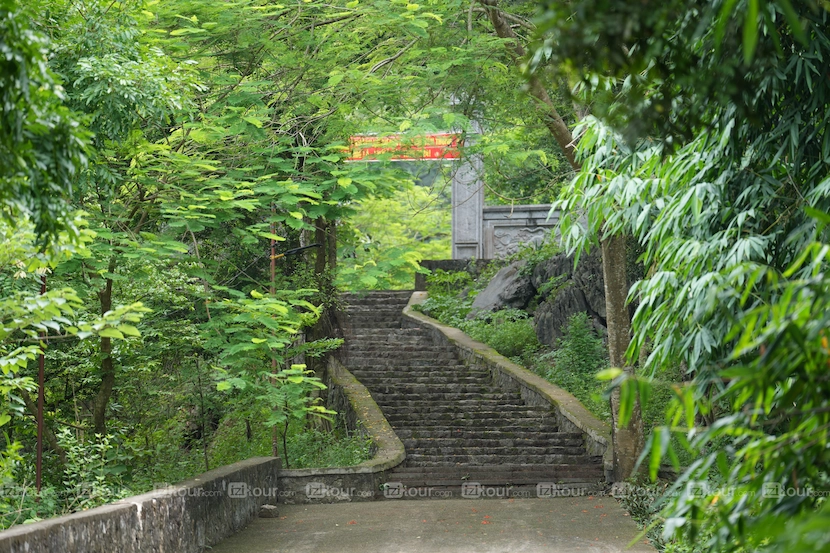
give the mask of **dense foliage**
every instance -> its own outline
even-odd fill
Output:
[[[828,413],[826,323],[828,295],[826,214],[830,205],[828,170],[830,83],[819,68],[830,52],[827,9],[809,2],[747,0],[743,2],[662,3],[658,10],[621,2],[607,2],[598,19],[592,2],[579,2],[566,24],[552,5],[544,15],[547,45],[536,59],[568,59],[592,98],[603,107],[580,127],[583,171],[565,191],[560,207],[576,216],[565,221],[564,236],[575,247],[602,234],[623,233],[639,240],[647,275],[631,289],[630,299],[638,301],[629,359],[644,358],[646,373],[683,367],[689,382],[678,390],[662,430],[656,431],[643,459],[654,477],[663,456],[678,464],[677,442],[695,459],[670,489],[662,514],[666,540],[684,536],[702,549],[803,551],[827,549],[827,503],[817,490],[827,489]],[[649,383],[615,373],[627,406]],[[571,42],[555,31],[562,25],[580,30]],[[590,37],[596,57],[585,56],[579,45]],[[615,17],[638,24],[602,26]],[[564,42],[556,55],[550,41],[556,36]],[[587,229],[577,218],[586,215]]]
[[[462,0],[416,4],[399,0],[337,1],[310,0],[287,5],[248,0],[229,5],[186,0],[170,2],[37,0],[26,4],[5,0],[0,5],[0,226],[3,243],[0,302],[2,365],[0,424],[8,439],[0,457],[0,484],[19,490],[1,498],[5,524],[88,507],[248,455],[279,451],[288,463],[359,461],[367,451],[342,437],[334,444],[308,415],[332,416],[320,403],[321,380],[309,368],[316,358],[339,345],[337,340],[305,341],[304,334],[325,310],[337,306],[336,287],[358,289],[408,286],[420,258],[447,256],[449,163],[425,172],[401,163],[345,163],[349,135],[454,131],[466,133],[465,155],[482,155],[491,196],[509,202],[551,195],[569,172],[524,93],[514,61],[492,30],[485,11]],[[45,351],[45,480],[39,504],[33,500],[37,356]],[[527,36],[534,2],[518,2],[512,7]],[[319,243],[318,247],[271,262],[271,253]],[[312,442],[328,444],[326,451],[355,453],[308,455]]]

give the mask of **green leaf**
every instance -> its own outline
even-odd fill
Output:
[[[242,119],[257,128],[262,128],[263,126],[263,122],[259,119],[255,117],[251,116],[243,116]]]
[[[171,31],[170,34],[172,36],[178,36],[189,35],[202,34],[207,32],[207,30],[202,28],[190,27],[182,28]]]
[[[596,375],[596,379],[602,381],[609,381],[614,379],[618,377],[623,374],[623,370],[619,368],[609,368],[598,372]]]
[[[117,326],[118,331],[127,336],[133,336],[138,337],[142,335],[135,326],[127,324],[121,324]]]
[[[2,426],[6,424],[11,420],[11,416],[9,414],[3,413],[4,414],[0,414],[0,426]]]
[[[99,331],[98,334],[101,337],[120,339],[124,339],[124,335],[120,331],[116,329],[111,327],[107,327]]]
[[[758,38],[758,25],[759,3],[762,0],[748,0],[748,5],[743,30],[743,48],[744,62],[747,66],[752,62],[757,44]]]

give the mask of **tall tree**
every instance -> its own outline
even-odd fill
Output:
[[[630,339],[630,320],[627,305],[628,290],[626,241],[624,235],[608,233],[604,229],[599,236],[601,244],[605,290],[609,352],[609,361],[612,367],[621,367],[629,374],[634,375],[634,365],[626,361],[625,355]],[[632,416],[623,421],[620,417],[620,393],[615,389],[611,399],[612,425],[612,440],[615,480],[620,481],[632,475],[643,444],[643,431],[639,400],[634,401]],[[530,95],[536,100],[542,118],[576,173],[582,170],[574,151],[574,137],[558,112],[538,74],[530,73],[528,77]],[[507,41],[514,54],[514,63],[521,63],[526,57],[527,52],[512,29],[505,13],[499,9],[497,0],[479,0],[487,9],[487,13],[497,34]]]

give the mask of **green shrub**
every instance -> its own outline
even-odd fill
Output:
[[[473,339],[488,344],[505,357],[516,358],[538,351],[541,346],[536,335],[532,322],[524,311],[513,309],[507,309],[492,313],[482,314],[474,319],[461,321],[458,327]]]
[[[595,374],[609,365],[605,346],[594,330],[590,319],[586,313],[576,313],[570,317],[555,350],[539,357],[533,367],[536,372],[548,380],[572,394],[595,415],[604,420],[610,420],[610,409],[608,401],[602,395],[605,385],[595,378]]]
[[[565,371],[576,375],[593,378],[597,372],[607,367],[608,362],[605,347],[602,340],[596,335],[590,318],[585,312],[579,312],[570,317],[564,330],[564,334],[558,341],[557,348],[552,354],[552,359],[557,370]]]
[[[310,429],[294,434],[289,440],[288,446],[292,468],[353,466],[371,458],[371,441],[358,435],[349,435],[342,429],[337,428],[332,432],[326,432]]]
[[[359,436],[348,435],[344,428],[336,427],[332,432],[325,432],[306,426],[299,421],[291,421],[286,440],[288,451],[288,464],[291,468],[334,467],[355,465],[371,458],[369,441]],[[250,440],[244,418],[234,415],[227,417],[220,425],[209,449],[211,466],[218,466],[257,456],[272,455],[272,430],[263,423],[267,414],[262,413],[250,421]],[[281,437],[279,441],[279,454],[284,457]]]
[[[470,274],[465,271],[451,272],[437,269],[426,278],[428,298],[424,303],[415,308],[445,324],[458,327],[470,311],[477,290],[472,290],[474,282]],[[464,298],[459,293],[466,289],[470,289],[468,294]]]
[[[474,282],[470,274],[465,271],[445,271],[441,269],[437,269],[426,277],[427,289],[431,295],[440,295],[444,296],[451,295],[458,295],[459,291],[471,286]]]

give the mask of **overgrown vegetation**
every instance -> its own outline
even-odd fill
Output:
[[[514,309],[504,309],[493,313],[479,314],[474,318],[462,321],[457,326],[475,340],[486,343],[508,358],[519,358],[532,355],[539,350],[540,346],[531,320],[526,312]]]
[[[624,0],[524,1],[312,0],[285,5],[249,0],[228,4],[183,0],[149,3],[91,0],[0,0],[0,376],[0,485],[32,486],[36,394],[42,391],[46,407],[44,490],[27,518],[116,498],[150,465],[199,457],[209,467],[213,437],[232,412],[288,431],[310,414],[328,415],[314,396],[321,382],[301,365],[339,345],[331,340],[306,342],[300,337],[335,300],[334,281],[353,289],[397,285],[416,265],[412,242],[440,243],[443,237],[430,231],[380,243],[350,221],[362,205],[392,212],[413,189],[413,174],[390,163],[343,163],[350,134],[415,134],[451,129],[471,136],[464,154],[480,153],[490,197],[504,202],[542,200],[561,188],[562,235],[569,250],[601,242],[618,268],[623,237],[636,241],[643,269],[629,294],[637,305],[627,363],[615,345],[615,367],[604,374],[620,392],[616,414],[623,422],[646,395],[673,401],[643,458],[653,475],[665,459],[685,468],[659,516],[665,543],[718,551],[809,551],[827,549],[830,503],[811,491],[828,488],[828,322],[830,83],[822,72],[830,52],[828,7],[816,0],[738,0],[630,2]],[[436,295],[431,310],[486,337],[499,334],[495,319],[516,327],[498,338],[501,350],[526,357],[533,347],[524,318],[511,313],[466,320],[475,286],[463,297]],[[560,350],[595,349],[576,325]],[[271,252],[314,244],[317,248],[272,264]],[[37,389],[38,357],[45,352],[45,387]],[[15,512],[14,496],[1,496],[0,511]],[[645,408],[646,420],[658,420],[662,409]],[[562,82],[579,83],[572,99]],[[608,281],[619,293],[625,278]]]
[[[562,336],[553,350],[532,360],[530,367],[546,379],[571,393],[595,415],[606,421],[610,419],[610,409],[608,401],[603,396],[605,386],[595,378],[598,372],[608,367],[607,350],[602,340],[597,334],[587,314],[577,313],[570,318]]]
[[[0,1],[0,222],[0,368],[0,426],[6,437],[0,449],[0,485],[31,487],[35,471],[35,406],[42,391],[46,413],[42,500],[23,509],[12,495],[0,497],[0,510],[34,518],[91,506],[162,481],[175,480],[245,455],[273,452],[273,431],[280,450],[298,450],[296,463],[345,463],[362,457],[365,447],[309,420],[331,415],[320,402],[321,379],[308,370],[319,356],[338,347],[338,340],[305,341],[305,334],[328,308],[337,306],[337,290],[409,286],[419,258],[447,256],[447,166],[436,163],[425,174],[409,162],[347,163],[349,136],[368,133],[412,136],[435,131],[485,132],[465,142],[464,155],[480,154],[491,194],[506,201],[558,191],[569,171],[521,87],[519,68],[494,36],[486,14],[459,0],[421,4],[384,0],[316,0],[284,5],[248,0],[230,5],[185,0],[157,3],[87,0]],[[532,1],[515,4],[516,17],[527,17],[536,9]],[[42,352],[46,383],[41,391],[35,383]],[[287,258],[278,255],[301,246],[313,246]],[[312,444],[323,443],[326,450],[312,454]],[[248,422],[228,425],[231,416]]]
[[[563,330],[564,334],[554,349],[547,349],[539,343],[531,317],[528,312],[515,309],[505,309],[490,313],[480,313],[471,319],[467,318],[474,298],[487,284],[497,268],[511,261],[520,260],[528,261],[524,269],[529,274],[535,264],[546,260],[550,247],[525,247],[509,259],[494,263],[475,280],[466,271],[450,272],[438,270],[427,277],[428,299],[418,308],[445,324],[457,327],[474,339],[490,346],[503,355],[528,368],[571,393],[599,418],[607,421],[610,415],[608,401],[603,396],[606,386],[596,378],[597,373],[608,367],[606,348],[585,313],[574,314]]]

